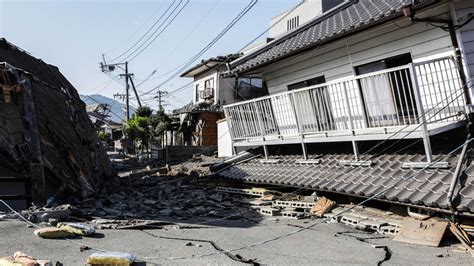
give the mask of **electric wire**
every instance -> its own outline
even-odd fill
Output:
[[[142,53],[170,26],[186,7],[189,3],[190,0],[186,0],[186,2],[172,18],[163,28],[160,32],[153,37],[153,39],[146,44],[141,50],[137,52],[135,51],[131,53],[130,54],[129,56],[124,59],[124,60],[128,60],[130,62],[132,61]],[[144,45],[146,43],[143,43],[138,49]],[[133,54],[136,52],[136,53],[134,56]],[[148,38],[147,41],[149,40]]]
[[[110,60],[111,62],[118,61],[125,61],[123,60],[119,60],[120,58],[126,54],[142,41],[150,32],[161,20],[168,12],[174,4],[176,1],[177,0],[173,0],[172,2],[165,11],[152,25],[134,44],[122,53],[119,55]]]
[[[149,94],[155,90],[159,88],[177,76],[185,69],[190,65],[198,58],[207,51],[219,40],[239,21],[257,4],[258,0],[251,0],[249,4],[226,26],[216,37],[196,54],[188,60],[187,59],[186,64],[168,78],[152,89],[148,91],[141,95],[141,96]]]

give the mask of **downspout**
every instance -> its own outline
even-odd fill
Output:
[[[461,169],[466,157],[466,155],[468,148],[469,144],[465,144],[462,150],[454,173],[450,185],[447,196],[447,204],[452,213],[453,216],[458,214],[458,210],[456,208],[453,204],[453,195],[461,173]],[[468,138],[467,136],[466,142],[470,140],[470,134],[468,134]]]

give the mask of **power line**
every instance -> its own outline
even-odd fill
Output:
[[[122,48],[125,48],[134,38],[135,40],[136,35],[151,21],[161,10],[166,2],[165,0],[162,0],[161,3],[157,9],[155,9],[153,13],[131,34],[125,40],[121,45],[117,47],[112,50],[112,49],[107,50],[107,53],[114,53],[118,50]]]
[[[157,86],[141,95],[148,94],[162,86],[178,75],[198,58],[207,51],[219,40],[239,21],[258,3],[258,0],[251,0],[248,5],[244,7],[244,8],[226,27],[209,43],[196,54],[188,60],[186,62],[184,66],[182,67],[171,76]]]
[[[136,54],[131,58],[128,60],[131,61],[141,54],[144,51],[170,26],[173,22],[189,3],[189,0],[186,0],[186,2],[178,11],[174,16],[156,36],[147,44]],[[141,47],[145,44],[145,42],[133,52],[131,54],[125,58],[125,60],[129,58],[131,56]],[[146,40],[148,41],[154,35],[152,35]]]
[[[176,1],[177,0],[173,0],[173,1],[168,7],[165,11],[145,33],[130,47],[125,51],[118,56],[110,60],[111,62],[116,61],[135,47],[145,37],[161,20],[169,10],[174,4]],[[121,61],[123,61],[122,59]]]

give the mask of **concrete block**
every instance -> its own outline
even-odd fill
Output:
[[[303,208],[308,209],[312,208],[315,204],[314,202],[294,201],[285,201],[277,200],[272,203],[273,208],[274,207],[280,207],[289,208],[287,207],[294,208]]]
[[[380,234],[385,235],[395,235],[399,233],[399,227],[398,227],[391,225],[384,225],[386,226],[382,226],[376,231]]]
[[[307,216],[304,212],[290,211],[282,211],[280,215],[286,218],[296,219],[300,219],[307,218]]]
[[[268,207],[261,207],[259,211],[260,211],[261,214],[268,216],[276,216],[280,215],[280,210],[274,208]]]

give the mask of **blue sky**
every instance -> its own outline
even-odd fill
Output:
[[[81,94],[93,94],[101,90],[101,94],[111,97],[115,92],[123,93],[125,88],[100,72],[98,63],[103,52],[109,58],[119,55],[136,41],[173,1],[169,0],[127,1],[100,0],[48,0],[29,1],[15,0],[0,0],[0,36],[51,64],[56,65]],[[137,84],[157,68],[157,73],[138,89],[145,91],[152,88],[165,78],[159,76],[180,65],[200,50],[222,30],[250,1],[246,0],[190,0],[189,4],[166,31],[139,56],[130,63],[130,71],[135,74]],[[255,7],[200,59],[236,52],[260,33],[268,28],[272,17],[297,4],[300,0],[259,0]],[[167,98],[169,104],[168,108],[177,108],[192,100],[191,86],[181,92]],[[188,83],[191,79],[175,78],[161,89],[170,91]],[[151,102],[150,106],[157,106]]]

